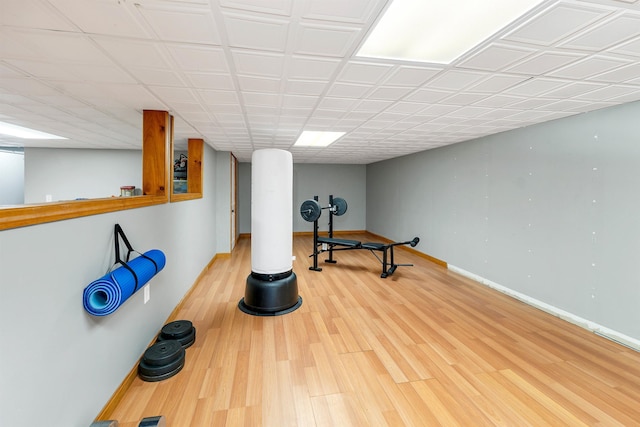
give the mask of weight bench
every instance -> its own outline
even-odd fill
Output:
[[[394,246],[409,245],[414,248],[419,242],[418,236],[411,241],[386,243],[369,242],[363,243],[357,240],[341,239],[333,238],[333,210],[329,209],[330,216],[329,223],[329,235],[326,237],[318,235],[318,219],[319,215],[314,218],[314,252],[308,257],[313,257],[313,265],[309,269],[315,271],[322,271],[322,268],[318,267],[318,254],[325,252],[329,252],[329,258],[324,261],[328,263],[338,263],[333,257],[334,251],[355,250],[368,250],[381,262],[382,266],[381,278],[385,278],[393,274],[398,266],[412,266],[412,264],[396,264],[394,260]],[[330,196],[330,206],[333,206],[333,196]],[[382,252],[382,259],[375,253]],[[314,200],[317,202],[319,196],[314,196]]]

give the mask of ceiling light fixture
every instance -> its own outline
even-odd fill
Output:
[[[345,132],[334,132],[312,131],[303,131],[303,132],[293,146],[299,147],[303,146],[308,147],[327,147],[345,134]]]
[[[446,64],[449,64],[545,0],[428,0],[393,0],[358,52],[356,56]]]
[[[16,137],[24,139],[67,139],[67,138],[43,132],[4,122],[0,122],[0,134]]]

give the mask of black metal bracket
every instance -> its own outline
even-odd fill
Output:
[[[135,252],[139,254],[139,256],[143,257],[151,261],[155,268],[157,274],[158,271],[158,267],[156,262],[151,258],[133,249],[123,230],[119,224],[115,224],[114,229],[115,258],[115,264],[120,264],[132,274],[135,280],[135,287],[133,292],[136,292],[138,290],[139,282],[138,278],[135,272],[127,263],[129,262],[131,253]],[[128,250],[125,261],[120,258],[120,245],[119,238],[122,238],[123,241]]]

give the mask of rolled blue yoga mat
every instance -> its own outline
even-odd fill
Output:
[[[105,316],[114,312],[132,295],[141,288],[154,276],[165,267],[166,257],[162,251],[155,249],[146,252],[126,263],[135,274],[125,267],[121,266],[91,283],[83,291],[83,304],[86,311],[95,316]]]

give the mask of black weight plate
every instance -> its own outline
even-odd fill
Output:
[[[338,216],[340,216],[346,213],[348,206],[346,201],[342,198],[333,198],[333,205],[335,206],[335,210],[334,214]]]
[[[187,320],[179,320],[168,323],[162,327],[161,333],[165,339],[178,339],[186,336],[190,334],[193,326],[191,321]]]
[[[300,213],[303,219],[308,222],[313,222],[317,220],[321,215],[322,210],[320,204],[314,200],[308,199],[303,202],[300,208]]]
[[[195,341],[196,334],[196,330],[193,326],[191,332],[187,335],[183,337],[176,340],[177,341],[181,344],[184,349],[185,349],[191,346]],[[158,342],[164,341],[168,339],[161,333],[158,337]]]
[[[118,421],[116,420],[108,420],[104,421],[96,421],[92,423],[89,427],[118,427],[119,425]]]
[[[157,342],[148,348],[143,355],[142,359],[146,364],[154,366],[164,366],[173,362],[181,357],[184,357],[184,349],[181,342],[177,340],[162,340],[164,341]]]
[[[154,366],[146,364],[144,361],[141,361],[138,366],[138,373],[142,375],[149,376],[160,376],[173,371],[181,365],[185,363],[185,357],[182,357],[164,366]]]
[[[183,359],[178,367],[174,370],[165,374],[159,375],[148,375],[140,373],[138,374],[141,379],[148,382],[155,382],[164,380],[169,378],[175,375],[179,372],[181,371],[184,366],[184,359]]]
[[[147,417],[142,419],[139,424],[138,427],[166,427],[166,423],[165,418],[164,416],[157,416],[155,417]]]

